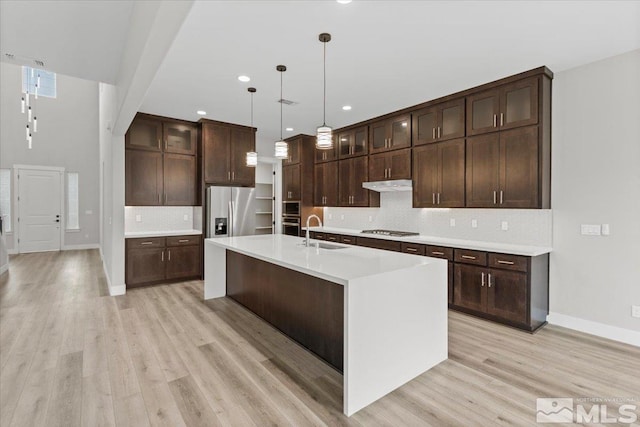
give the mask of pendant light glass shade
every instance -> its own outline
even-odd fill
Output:
[[[282,136],[283,120],[283,115],[282,104],[283,98],[282,94],[283,80],[283,74],[286,70],[286,66],[282,65],[277,65],[276,70],[280,72],[281,78],[280,104],[280,140],[275,143],[275,151],[274,156],[278,159],[284,159],[288,158],[288,144],[284,141]]]
[[[331,39],[331,35],[327,33],[322,33],[319,35],[319,39],[323,44],[323,84],[323,124],[317,128],[317,133],[316,148],[320,150],[328,150],[333,149],[332,127],[326,125],[326,45]]]
[[[275,157],[279,159],[284,159],[288,158],[288,144],[284,141],[277,141],[275,144]]]
[[[258,162],[258,156],[257,152],[253,151],[246,152],[246,166],[251,167],[256,167]],[[247,89],[251,96],[251,129],[253,133],[253,95],[257,90],[252,87]],[[255,131],[254,134],[254,145],[255,143]]]

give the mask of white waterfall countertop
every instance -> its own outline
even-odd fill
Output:
[[[370,238],[414,243],[465,249],[526,256],[538,256],[552,252],[552,247],[535,246],[473,240],[448,238],[424,235],[410,236],[404,237],[362,233],[361,230],[330,227],[309,227],[310,231],[330,233]],[[306,230],[305,226],[302,230]]]
[[[435,263],[447,262],[439,259],[424,257],[417,257],[413,255],[329,242],[322,242],[311,239],[310,247],[304,247],[304,238],[279,234],[273,235],[262,235],[205,239],[205,245],[213,245],[221,247],[293,270],[339,284],[346,285],[349,281]],[[328,243],[333,246],[340,246],[342,249],[331,249],[315,248],[316,243]]]
[[[157,237],[164,237],[190,235],[202,235],[202,230],[189,229],[187,230],[175,230],[153,231],[127,232],[125,232],[125,238],[134,238]]]

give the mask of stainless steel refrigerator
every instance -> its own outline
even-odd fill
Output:
[[[226,187],[212,186],[207,188],[206,196],[207,198],[206,203],[207,238],[239,236],[251,235],[256,234],[256,218],[255,188],[241,187]]]

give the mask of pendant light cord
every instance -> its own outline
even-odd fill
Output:
[[[281,71],[281,86],[280,97],[281,95],[280,102],[281,106],[280,107],[281,112],[280,110],[281,115],[280,119],[280,141],[284,140],[283,139],[282,129],[283,127],[283,71]]]
[[[323,53],[323,126],[326,126],[326,42],[323,42],[323,48],[324,46]]]

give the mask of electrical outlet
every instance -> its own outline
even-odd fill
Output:
[[[332,220],[332,214],[328,214],[328,219],[331,220]]]
[[[508,230],[508,222],[506,221],[502,221],[501,224],[501,230],[506,231]]]
[[[372,222],[373,219],[371,215],[368,217],[368,221],[371,222]]]
[[[632,317],[640,318],[640,306],[632,305],[632,314],[631,312]]]
[[[610,225],[608,224],[602,224],[601,229],[602,235],[608,236],[609,234],[610,236]]]
[[[344,220],[344,215],[341,215],[340,218],[342,220]]]
[[[184,221],[188,221],[189,219],[189,215],[187,214],[186,213],[183,217]]]
[[[601,234],[601,226],[599,225],[585,224],[581,224],[581,235],[600,236]]]
[[[456,220],[453,218],[451,218],[449,222],[450,227],[455,227],[456,225]]]
[[[473,228],[477,228],[478,224],[477,226],[477,221],[476,219],[472,219],[471,222],[471,227]]]
[[[136,223],[137,222],[142,222],[142,219],[141,214],[140,216],[139,214],[135,216]]]

